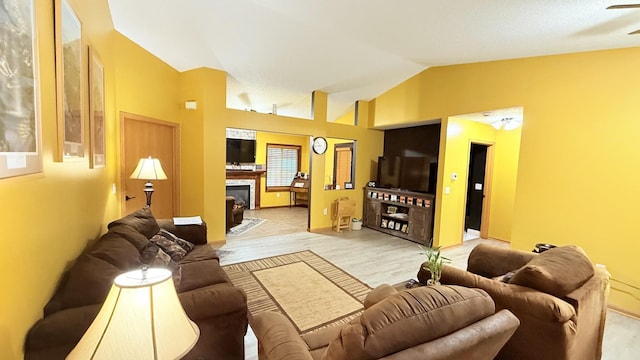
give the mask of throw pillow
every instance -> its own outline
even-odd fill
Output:
[[[192,243],[179,237],[168,231],[163,229],[161,229],[158,233],[158,235],[164,236],[166,238],[176,243],[181,247],[188,253],[192,251],[195,247],[196,246]]]
[[[150,242],[155,244],[161,248],[165,252],[170,256],[172,260],[176,262],[180,262],[187,252],[180,246],[175,242],[170,240],[164,236],[156,234],[150,240]]]
[[[525,286],[531,288],[562,298],[588,281],[594,274],[594,268],[591,262],[583,250],[577,246],[564,246],[551,249],[537,255],[524,266],[518,270],[509,283]]]
[[[170,270],[172,273],[174,284],[177,288],[181,281],[182,271],[181,266],[171,259],[172,258],[157,245],[153,243],[149,243],[140,253],[140,260],[142,263],[152,267],[158,266],[159,267],[164,267]]]

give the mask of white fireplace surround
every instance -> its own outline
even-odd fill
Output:
[[[237,179],[239,180],[231,179],[227,179],[225,182],[226,186],[247,186],[247,184],[250,188],[249,193],[250,198],[249,205],[250,210],[251,209],[255,209],[255,180],[247,179]]]

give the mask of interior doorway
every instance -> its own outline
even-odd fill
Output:
[[[169,218],[179,215],[179,151],[178,147],[179,141],[179,124],[172,123],[123,112],[121,116],[121,149],[122,153],[121,172],[121,186],[123,195],[122,210],[125,215],[146,206],[146,199],[143,190],[146,180],[130,179],[129,177],[136,167],[139,160],[150,156],[159,159],[162,167],[167,176],[166,180],[153,181],[152,210],[156,218]]]
[[[227,175],[226,183],[226,196],[234,196],[234,207],[243,207],[242,217],[234,220],[226,236],[226,241],[242,240],[259,237],[264,237],[303,231],[307,231],[309,226],[309,214],[308,201],[301,201],[302,195],[298,199],[297,206],[291,206],[293,180],[300,174],[311,179],[311,135],[281,133],[249,129],[226,128],[227,149],[225,170]],[[252,147],[245,149],[245,159],[234,157],[229,152],[232,139],[242,139],[252,141]],[[311,200],[305,192],[305,199]],[[243,176],[243,174],[254,174],[251,176]]]
[[[464,240],[470,240],[478,237],[483,238],[488,238],[488,211],[490,192],[490,183],[492,171],[492,144],[472,143],[470,144],[469,161],[465,214],[464,231]]]

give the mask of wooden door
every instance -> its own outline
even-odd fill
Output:
[[[179,140],[179,125],[127,113],[121,113],[122,164],[121,169],[123,196],[122,206],[124,215],[146,206],[146,198],[143,191],[146,181],[129,178],[141,158],[151,157],[158,158],[168,179],[152,181],[154,192],[152,198],[152,210],[155,218],[169,218],[179,215],[179,152],[178,148]]]
[[[347,182],[351,183],[352,173],[352,144],[336,144],[335,148],[334,161],[334,171],[335,185],[339,185],[341,189],[344,189]]]

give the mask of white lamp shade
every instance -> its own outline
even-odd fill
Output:
[[[146,278],[142,276],[142,269],[123,274],[117,277],[98,315],[78,344],[66,359],[103,359],[107,360],[128,359],[179,359],[191,350],[199,338],[199,328],[187,317],[176,293],[170,270],[150,267],[146,273]]]
[[[134,179],[153,180],[163,180],[167,179],[167,176],[162,168],[161,164],[158,158],[154,158],[149,157],[140,159],[138,164],[136,168],[131,175],[130,178]]]

